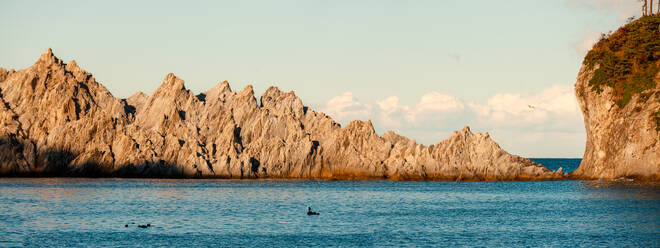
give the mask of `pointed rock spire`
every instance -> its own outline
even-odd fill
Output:
[[[227,80],[224,81],[216,85],[211,89],[203,93],[205,96],[206,101],[214,101],[219,98],[224,98],[223,96],[227,94],[232,93],[231,88]]]
[[[177,90],[185,89],[184,82],[185,81],[179,78],[173,73],[168,73],[163,81],[163,83],[161,87],[165,86],[170,89]]]
[[[46,52],[42,54],[40,58],[47,58],[54,57],[54,55],[52,49],[53,48],[48,48]]]
[[[283,114],[291,114],[295,117],[300,117],[304,115],[304,107],[301,100],[297,97],[293,91],[286,93],[283,92],[278,88],[274,86],[271,86],[262,94],[261,99],[261,106],[267,108],[275,110]]]
[[[133,95],[126,99],[126,103],[129,105],[135,107],[134,112],[137,113],[141,110],[147,100],[148,100],[149,96],[144,93],[140,91],[135,92]]]
[[[221,83],[220,83],[214,87],[214,89],[217,88],[221,91],[219,92],[231,92],[231,88],[228,81],[225,80]]]
[[[253,95],[254,97],[254,90],[252,85],[250,84],[246,86],[239,94],[243,95],[247,94],[248,95]]]
[[[166,96],[176,96],[183,92],[190,94],[188,90],[185,88],[184,81],[176,76],[174,73],[168,73],[163,80],[161,85],[159,87],[151,96],[152,97],[160,98]]]
[[[257,105],[257,101],[254,95],[254,90],[252,85],[247,85],[246,87],[237,94],[238,100],[240,102],[242,102],[251,106],[256,107]]]
[[[371,120],[365,121],[357,120],[353,120],[343,129],[348,130],[358,130],[362,132],[370,134],[375,133],[375,129],[374,128]]]
[[[66,67],[68,69],[66,70],[72,71],[76,71],[80,70],[80,68],[75,60],[73,60],[69,62]]]
[[[47,51],[42,54],[37,61],[37,63],[52,64],[60,64],[62,63],[61,60],[54,55],[52,49],[48,47]]]

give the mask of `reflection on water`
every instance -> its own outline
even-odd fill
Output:
[[[604,180],[602,181],[596,180],[590,181],[580,181],[580,187],[592,197],[598,198],[617,199],[638,199],[642,200],[644,199],[651,200],[660,198],[660,182],[643,182],[631,180]]]
[[[123,179],[0,179],[0,246],[182,246],[192,244],[200,246],[220,245],[229,246],[311,246],[329,244],[343,246],[540,246],[631,246],[660,247],[660,188],[654,183],[581,181],[529,182],[401,182],[381,181],[193,180]],[[151,228],[123,227],[132,222],[142,224],[151,223]],[[310,217],[306,215],[308,205],[322,215]]]

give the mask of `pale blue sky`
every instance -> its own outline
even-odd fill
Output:
[[[433,119],[422,123],[419,118],[404,114],[399,124],[386,124],[377,103],[395,95],[405,111],[420,107],[420,99],[431,91],[457,97],[468,110],[468,103],[489,105],[497,94],[522,94],[522,99],[535,99],[545,89],[555,86],[573,86],[584,52],[575,48],[595,34],[617,28],[634,7],[635,1],[587,0],[427,1],[300,1],[141,1],[0,1],[0,21],[3,25],[0,37],[0,67],[21,69],[30,65],[50,46],[57,56],[67,61],[74,59],[118,97],[127,97],[138,90],[149,93],[157,88],[166,74],[172,72],[186,81],[186,86],[195,92],[201,92],[224,80],[228,80],[234,90],[253,84],[258,95],[272,84],[285,91],[294,90],[306,105],[337,115],[345,110],[328,105],[328,101],[349,91],[358,104],[349,108],[366,108],[364,116],[373,118],[378,132],[393,128],[428,145],[447,137],[451,131],[470,124],[477,131],[489,131],[505,149],[524,156],[547,157],[580,157],[584,149],[584,131],[582,123],[547,126],[552,120],[522,124],[493,124],[490,117],[477,117],[464,111],[451,118]],[[519,131],[555,137],[551,140],[517,141],[512,134]],[[441,115],[449,112],[430,110],[418,115]],[[567,138],[560,139],[551,132],[559,132]],[[548,110],[554,119],[563,115]],[[631,2],[622,9],[623,2]],[[490,106],[492,114],[497,107]],[[343,124],[348,120],[337,118]]]

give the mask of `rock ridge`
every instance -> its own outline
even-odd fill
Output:
[[[172,177],[199,178],[292,178],[347,179],[436,180],[553,180],[566,178],[564,173],[552,171],[527,159],[507,153],[486,133],[474,133],[467,127],[452,134],[449,138],[428,147],[390,131],[379,137],[370,121],[353,121],[343,128],[328,116],[310,109],[292,92],[284,92],[276,87],[269,87],[257,101],[252,86],[233,92],[227,80],[197,95],[185,88],[184,81],[171,73],[166,75],[161,86],[151,94],[139,92],[126,99],[116,98],[89,73],[80,68],[75,61],[64,63],[49,48],[32,67],[16,71],[0,69],[0,124],[0,175],[12,176]]]

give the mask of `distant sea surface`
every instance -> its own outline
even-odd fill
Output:
[[[530,158],[532,161],[543,165],[549,169],[555,171],[561,167],[564,173],[569,173],[573,171],[578,168],[581,161],[581,158]]]
[[[295,246],[467,246],[528,247],[551,246],[574,247],[660,247],[660,185],[655,183],[588,181],[494,182],[412,182],[376,181],[257,180],[203,180],[35,178],[0,178],[0,246],[49,247],[189,246],[270,247]],[[533,159],[553,170],[561,166],[568,172],[578,167],[580,159]],[[317,216],[306,216],[308,205],[321,214]],[[136,225],[148,223],[150,227],[141,229]]]

